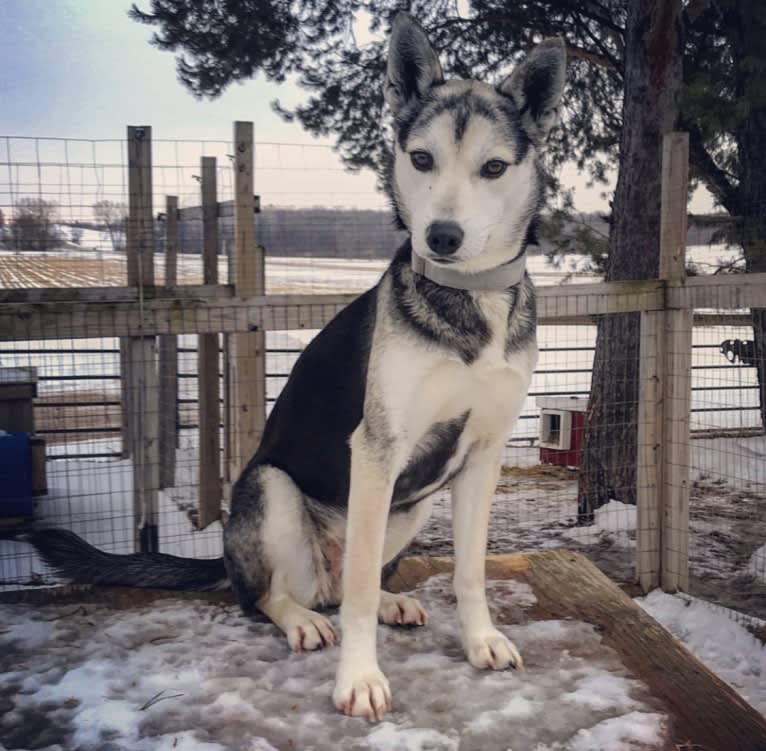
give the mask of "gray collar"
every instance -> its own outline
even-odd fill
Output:
[[[456,270],[447,265],[441,265],[423,258],[412,251],[411,258],[412,269],[416,273],[439,285],[461,290],[480,291],[502,291],[520,283],[525,274],[527,250],[529,246],[525,246],[521,253],[510,261],[493,268],[473,273]]]

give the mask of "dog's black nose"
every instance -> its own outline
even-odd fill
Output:
[[[433,252],[440,255],[445,256],[454,254],[461,246],[464,234],[460,226],[454,222],[434,222],[428,227],[426,240],[428,245]]]

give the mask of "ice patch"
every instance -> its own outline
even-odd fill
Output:
[[[583,729],[579,731],[570,743],[568,751],[636,751],[637,744],[641,744],[645,747],[658,747],[665,735],[665,716],[656,713],[632,712],[621,717],[605,720],[588,729]]]
[[[612,709],[622,711],[632,708],[636,704],[631,696],[632,682],[620,676],[609,674],[605,674],[601,671],[587,669],[583,677],[578,680],[573,692],[563,697],[564,702],[583,705],[595,710],[600,711]]]
[[[389,722],[384,722],[366,738],[372,751],[458,751],[459,739],[455,737],[449,737],[439,732],[430,729],[416,728],[410,729],[400,728]]]
[[[35,647],[43,644],[49,640],[51,633],[51,624],[47,622],[37,621],[27,621],[20,623],[11,625],[3,628],[2,633],[3,638],[11,642],[19,642],[26,647]]]

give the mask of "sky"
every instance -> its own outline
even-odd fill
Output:
[[[266,142],[332,146],[332,139],[316,139],[295,123],[286,123],[272,111],[270,102],[277,97],[288,107],[302,100],[306,93],[294,84],[273,85],[261,76],[243,84],[233,84],[215,101],[197,100],[177,81],[174,55],[148,44],[154,28],[131,21],[127,15],[131,0],[0,0],[0,136],[15,136],[94,139],[123,139],[126,125],[151,125],[154,139],[171,139],[229,141],[234,120],[253,120],[256,144]],[[323,179],[333,181],[340,204],[352,202],[354,193],[366,195],[374,190],[374,176],[367,174],[353,179],[340,173],[342,166],[333,154],[322,154],[322,164],[333,166]],[[601,187],[589,189],[573,167],[562,171],[562,182],[575,188],[575,204],[581,210],[605,210]],[[292,200],[281,185],[277,200],[268,201],[268,188],[259,188],[267,203],[282,203]],[[698,196],[692,210],[704,210]],[[137,0],[140,8],[148,9],[148,0]]]
[[[285,123],[270,110],[269,102],[277,95],[289,104],[301,95],[295,86],[278,87],[262,79],[230,87],[217,101],[197,101],[177,80],[174,55],[149,45],[153,28],[128,19],[129,0],[0,0],[0,22],[3,28],[0,56],[0,126],[2,134],[83,138],[120,138],[127,124],[152,124],[155,138],[220,139],[230,138],[231,122],[236,119],[257,121],[257,139],[310,143],[313,139],[298,126]],[[146,0],[139,0],[139,6],[148,7]]]

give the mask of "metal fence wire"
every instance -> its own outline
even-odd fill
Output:
[[[231,142],[154,141],[151,146],[150,220],[142,241],[150,254],[151,280],[131,263],[129,150],[125,141],[81,141],[0,137],[0,374],[29,372],[32,432],[44,467],[33,505],[34,523],[70,528],[104,550],[125,554],[136,549],[137,510],[151,510],[159,551],[210,558],[221,554],[221,503],[236,476],[237,458],[258,436],[231,417],[238,392],[254,378],[263,380],[263,404],[250,407],[268,414],[301,352],[326,322],[356,294],[376,283],[401,237],[371,179],[343,173],[329,148],[288,144],[255,144],[251,213],[251,228],[264,254],[257,284],[243,278],[238,247],[237,135]],[[662,582],[662,572],[681,567],[682,590],[744,613],[766,618],[766,453],[748,305],[766,303],[745,274],[736,300],[729,277],[693,277],[681,288],[660,280],[611,287],[584,273],[570,274],[577,258],[553,268],[542,252],[531,254],[528,267],[539,289],[539,363],[516,428],[507,445],[490,528],[490,552],[561,548],[579,549],[616,580]],[[610,397],[601,406],[612,421],[604,456],[611,457],[611,486],[595,500],[585,500],[582,469],[599,323],[629,315],[641,337],[641,361],[620,347],[609,349]],[[57,580],[25,546],[0,540],[0,589],[47,585]],[[431,522],[412,544],[411,553],[451,554],[449,492],[438,491]],[[664,491],[686,503],[661,535]],[[719,248],[693,245],[686,254],[701,270]],[[687,361],[688,403],[667,387]],[[687,409],[676,429],[663,416],[663,401]],[[631,413],[638,422],[634,453],[620,453],[622,438],[635,429]],[[669,299],[689,320],[666,315]],[[148,493],[154,505],[140,506]]]

